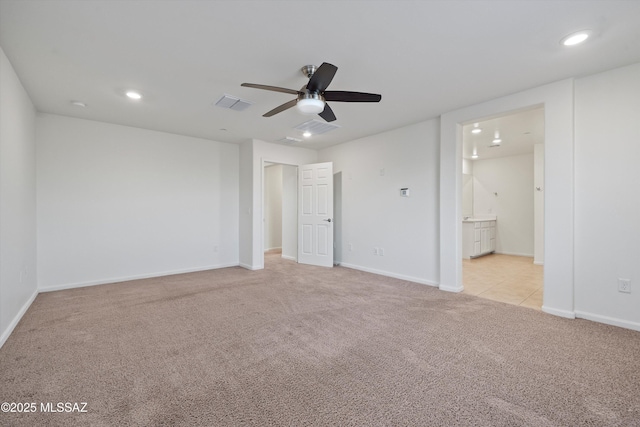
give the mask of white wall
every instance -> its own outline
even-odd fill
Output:
[[[283,171],[282,192],[282,257],[291,260],[297,260],[297,219],[298,205],[297,207],[298,193],[297,183],[298,181],[298,168],[295,166],[285,165],[281,165]]]
[[[463,159],[462,170],[463,175],[462,180],[462,213],[463,217],[471,217],[474,215],[473,196],[473,162],[468,159]]]
[[[277,249],[282,249],[282,244],[283,190],[283,172],[282,165],[265,166],[264,176],[264,250]]]
[[[544,265],[544,193],[545,189],[544,176],[544,144],[538,143],[534,145],[534,234],[534,264],[540,265]]]
[[[576,181],[575,212],[575,249],[576,312],[578,316],[640,330],[640,167],[640,63],[576,80],[575,86],[575,173]],[[617,278],[631,279],[631,294],[618,293]]]
[[[438,195],[438,165],[439,159],[438,120],[431,120],[328,148],[319,152],[319,161],[333,161],[335,173],[341,173],[342,191],[342,240],[335,244],[341,246],[341,265],[436,286],[439,280]],[[400,197],[400,188],[410,188],[410,198]],[[384,256],[374,255],[373,247],[384,248]]]
[[[494,158],[483,160],[475,160],[473,167],[473,199],[474,215],[497,215],[496,232],[496,252],[504,254],[534,257],[534,158],[533,154],[522,155]]]
[[[36,257],[36,182],[35,130],[35,108],[4,52],[0,48],[0,291],[0,347],[2,346],[37,294]]]
[[[253,245],[254,241],[253,234],[254,197],[253,190],[254,177],[253,162],[253,140],[249,140],[241,144],[239,150],[239,226],[239,263],[243,268],[253,269]]]
[[[333,187],[334,193],[333,204],[334,210],[333,215],[334,251],[333,249],[334,265],[340,265],[343,261],[343,227],[344,225],[343,214],[342,172],[335,172],[333,180]]]
[[[39,113],[36,122],[38,174],[37,178],[38,224],[39,289],[47,290],[227,266],[238,265],[238,146],[224,143],[110,124]]]

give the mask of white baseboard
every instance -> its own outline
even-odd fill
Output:
[[[297,258],[292,256],[284,255],[284,253],[281,257],[288,260],[297,261]]]
[[[187,269],[175,270],[155,273],[127,276],[110,278],[106,279],[58,285],[43,287],[39,287],[39,292],[48,292],[82,287],[116,283],[134,280],[144,279],[158,277],[196,272],[224,268],[238,266],[238,263],[231,263],[227,264],[220,264]]]
[[[458,286],[454,287],[452,286],[448,286],[440,284],[438,289],[449,292],[458,293],[462,292],[464,289],[464,287],[462,286]]]
[[[280,247],[271,247],[273,248],[264,249],[264,251],[265,253],[273,250],[282,250],[282,248]]]
[[[28,309],[38,295],[37,289],[22,306],[19,311],[4,331],[2,331],[2,335],[0,335],[0,349],[2,347],[13,331]]]
[[[551,308],[553,307],[544,306],[543,304],[542,309],[542,311],[549,314],[570,319],[575,319],[576,315],[575,312],[566,310]]]
[[[576,317],[588,320],[606,324],[637,331],[640,331],[640,323],[628,321],[622,319],[614,318],[576,310]]]
[[[544,265],[544,262],[534,261],[533,264],[538,265],[542,265],[540,266]]]
[[[264,268],[265,267],[257,266],[253,266],[248,264],[240,263],[239,266],[246,269],[251,270],[259,270]]]
[[[528,257],[533,258],[534,256],[534,254],[515,253],[511,252],[501,252],[495,251],[494,253],[498,254],[514,256]]]
[[[339,266],[357,270],[371,273],[394,278],[413,282],[430,286],[438,287],[437,283],[415,277],[374,269],[370,268],[347,263],[341,262]]]

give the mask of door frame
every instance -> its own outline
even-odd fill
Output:
[[[544,218],[539,223],[537,218],[538,208],[541,207],[544,217],[544,192],[541,193],[542,197],[542,206],[538,206],[538,202],[534,201],[537,194],[535,188],[533,189],[534,197],[533,210],[532,214],[534,219],[533,252],[532,256],[533,260],[533,264],[544,265]],[[544,104],[540,104],[522,108],[514,111],[507,111],[502,114],[493,115],[488,118],[475,118],[460,124],[463,126],[484,121],[490,119],[494,119],[519,113],[525,111],[540,108],[544,109]],[[534,158],[534,166],[532,179],[534,187],[537,185],[535,180],[537,164],[535,162],[535,147],[531,154]],[[538,236],[537,231],[538,227],[542,229],[541,243],[538,243]],[[463,247],[463,237],[461,233],[459,246]],[[544,150],[543,148],[542,158],[543,162],[542,164],[544,173]],[[462,206],[462,192],[460,195],[460,206]],[[459,181],[463,184],[464,178],[462,175]],[[537,258],[539,253],[543,253],[541,257]],[[461,141],[464,147],[464,136]],[[540,258],[543,262],[537,262]],[[462,276],[462,282],[464,282],[464,276]],[[460,160],[462,163],[462,152]],[[464,173],[461,169],[460,174]],[[544,147],[544,138],[542,144]],[[482,237],[480,242],[483,242]],[[541,244],[540,248],[537,247]]]
[[[291,166],[296,168],[296,216],[295,214],[296,222],[296,241],[297,243],[298,223],[298,211],[297,188],[299,180],[298,173],[299,165],[287,163],[275,160],[270,160],[266,158],[261,158],[261,194],[260,201],[261,205],[262,217],[260,220],[260,235],[261,259],[261,268],[264,268],[264,253],[265,215],[265,167],[273,165]],[[297,251],[296,249],[295,262],[298,262],[297,255]]]
[[[544,246],[545,257],[543,311],[555,315],[568,318],[575,318],[574,292],[574,207],[574,133],[573,78],[561,81],[443,114],[440,123],[440,289],[453,292],[463,291],[462,280],[462,125],[479,117],[488,118],[536,105],[543,105],[545,113],[545,146],[544,175],[545,179]]]

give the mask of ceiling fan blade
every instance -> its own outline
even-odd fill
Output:
[[[258,84],[246,83],[242,83],[241,86],[266,90],[285,93],[296,95],[298,95],[299,91],[291,89],[273,86],[264,85]]]
[[[311,77],[307,85],[307,89],[312,92],[317,92],[321,93],[324,92],[331,82],[335,75],[337,70],[336,66],[329,63],[324,62],[317,69]]]
[[[326,101],[351,102],[380,102],[381,99],[381,95],[368,93],[345,91],[326,91],[323,95]]]
[[[263,115],[263,117],[270,117],[281,112],[293,107],[297,104],[297,98],[296,98],[275,108],[268,112]]]
[[[325,105],[324,110],[318,115],[321,117],[327,122],[331,122],[336,120],[336,117],[333,111],[327,103],[325,103]]]

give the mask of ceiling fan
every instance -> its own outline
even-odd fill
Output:
[[[264,114],[263,117],[270,117],[295,106],[302,112],[308,114],[317,114],[328,122],[336,120],[336,116],[326,101],[349,102],[379,102],[382,95],[376,94],[347,91],[326,91],[333,78],[337,70],[337,66],[324,62],[318,67],[311,65],[305,65],[301,70],[306,77],[310,78],[308,84],[299,90],[296,90],[272,86],[248,83],[242,83],[241,86],[291,94],[297,96],[297,98],[281,105]]]

